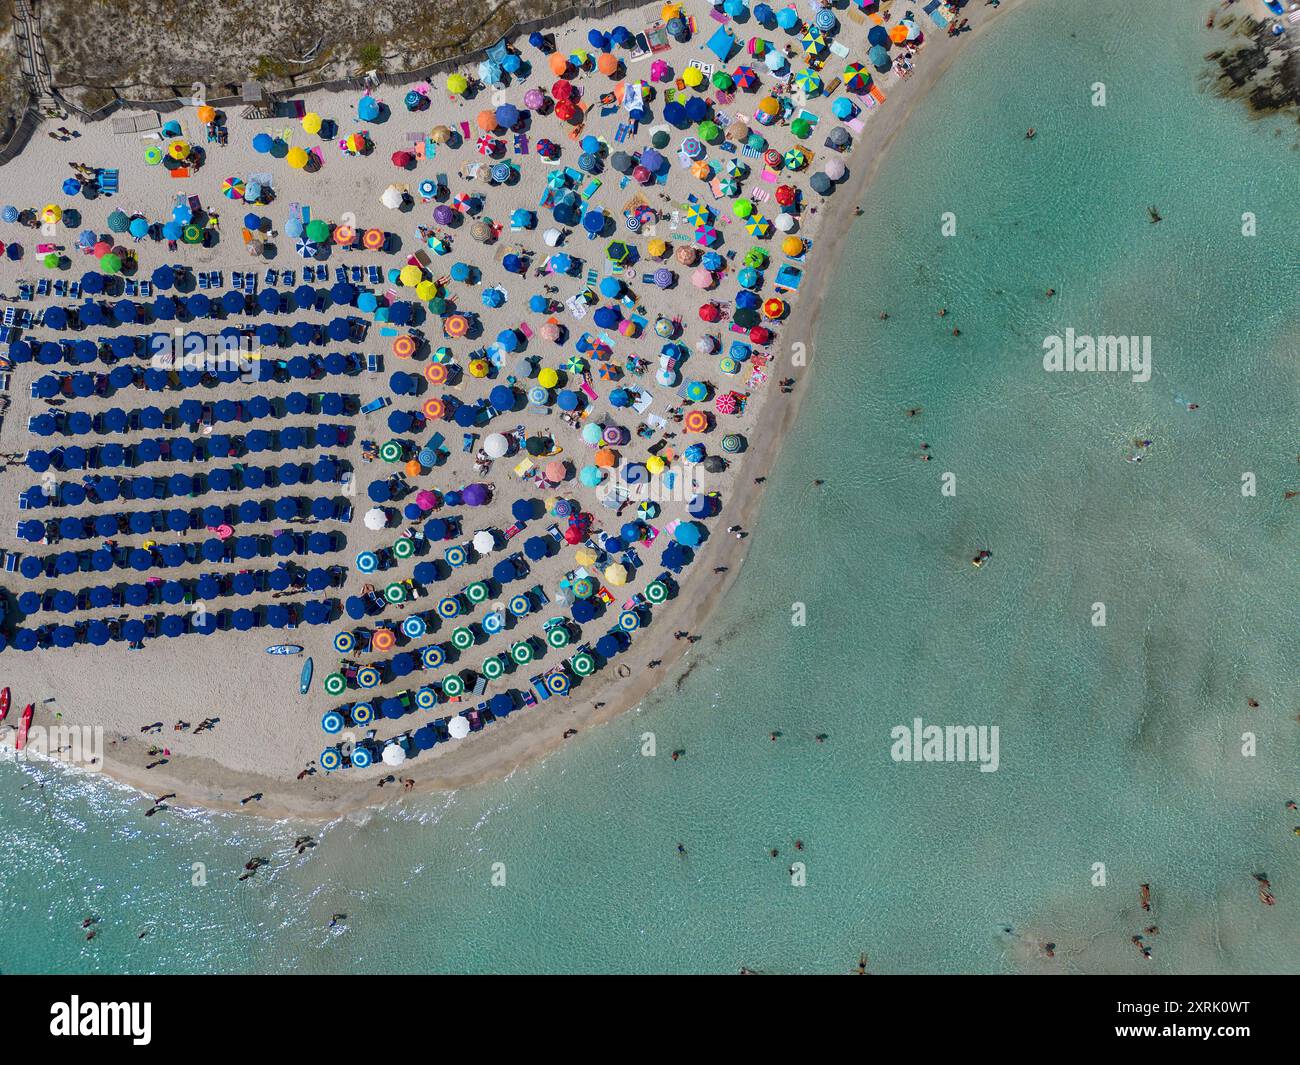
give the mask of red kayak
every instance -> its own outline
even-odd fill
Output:
[[[16,750],[21,751],[24,747],[26,743],[29,728],[34,710],[34,704],[28,704],[22,714],[21,720],[16,742]]]
[[[11,694],[9,687],[5,687],[0,693],[0,722],[3,722],[8,712],[10,706]]]

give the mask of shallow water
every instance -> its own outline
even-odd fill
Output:
[[[142,815],[146,803],[53,770],[0,765],[0,970],[18,971],[710,970],[846,972],[866,950],[874,971],[1007,971],[1044,966],[1087,971],[1294,971],[1299,961],[1296,815],[1286,813],[1299,748],[1294,510],[1281,493],[1300,484],[1295,458],[1297,238],[1294,126],[1255,121],[1198,88],[1208,38],[1190,4],[1043,1],[975,45],[918,111],[884,164],[826,307],[800,423],[783,451],[744,570],[689,659],[691,673],[612,725],[583,736],[547,762],[495,785],[336,823],[304,858],[288,852],[297,829],[226,815]],[[932,723],[998,725],[1001,766],[893,763],[889,730],[918,716]],[[1154,376],[1044,373],[1041,341],[1064,331],[1152,336]],[[1128,938],[1153,922],[1162,928],[1145,963]],[[1251,873],[1270,876],[1279,904],[1260,906]],[[249,883],[234,880],[251,855],[273,859]],[[1124,461],[1136,436],[1155,441],[1142,465]],[[79,920],[92,911],[103,919],[97,940],[85,943]],[[1155,916],[1137,908],[1139,882],[1153,884]],[[1259,236],[1241,237],[1242,211],[1257,215]],[[1038,940],[1057,943],[1054,962],[1034,957]],[[787,866],[803,861],[808,884],[792,886]],[[956,212],[957,236],[940,235],[943,211]],[[1257,475],[1258,497],[1242,498],[1244,471]],[[1088,102],[1096,81],[1107,85],[1107,107]],[[940,495],[942,473],[956,474],[956,496]],[[981,570],[967,563],[980,547],[995,553]],[[1245,731],[1258,736],[1258,754],[1241,756]],[[1095,602],[1106,604],[1107,625],[1089,624]],[[793,603],[805,604],[807,625],[791,625]],[[643,734],[654,733],[658,755],[642,756]],[[1101,861],[1108,886],[1090,883]]]

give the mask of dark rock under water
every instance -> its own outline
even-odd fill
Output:
[[[1232,38],[1224,48],[1210,53],[1207,57],[1218,68],[1214,78],[1216,92],[1227,98],[1245,101],[1252,113],[1263,116],[1292,111],[1300,121],[1300,51],[1293,34],[1271,35],[1271,22],[1261,22],[1246,15],[1227,19],[1217,28]]]

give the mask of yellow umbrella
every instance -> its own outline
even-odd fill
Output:
[[[431,280],[425,279],[420,282],[416,287],[417,297],[422,301],[426,302],[434,298],[438,295],[438,287],[436,283]]]
[[[302,147],[294,146],[289,149],[286,156],[286,161],[291,168],[298,169],[302,169],[306,167],[308,159],[308,153]]]
[[[168,149],[168,153],[173,159],[180,160],[184,159],[189,155],[190,149],[188,142],[181,140],[173,141]]]
[[[647,471],[652,475],[657,475],[662,473],[666,467],[666,461],[659,456],[655,455],[650,457],[646,462]]]
[[[216,110],[212,107],[208,105],[200,105],[197,110],[197,117],[200,122],[208,125],[216,120]]]
[[[431,131],[430,136],[436,143],[445,143],[451,138],[451,130],[446,125],[437,125]]]
[[[687,66],[683,71],[681,76],[682,80],[688,87],[695,88],[699,86],[703,81],[703,72],[697,67],[691,67]]]
[[[489,369],[487,361],[482,359],[471,360],[468,366],[468,371],[471,376],[480,379],[486,377]]]
[[[628,572],[625,566],[620,563],[614,563],[606,568],[604,576],[607,583],[614,586],[621,586],[625,584],[628,576]]]
[[[656,237],[650,240],[648,247],[648,252],[651,257],[656,258],[662,257],[665,253],[667,249],[667,243],[661,238]]]
[[[579,548],[575,553],[575,563],[579,566],[586,567],[595,565],[597,555],[588,547]]]
[[[553,388],[558,384],[558,374],[556,370],[547,366],[541,370],[538,377],[538,381],[541,386],[548,389]]]
[[[672,19],[680,16],[681,8],[679,4],[673,3],[667,3],[661,9],[661,19],[666,23]]]
[[[468,89],[468,82],[464,75],[457,73],[453,73],[448,76],[446,85],[449,92],[455,95],[463,94]]]
[[[399,279],[402,285],[406,287],[416,287],[423,278],[423,273],[419,267],[412,264],[408,264],[402,268],[399,275]]]
[[[58,205],[50,204],[44,207],[41,213],[41,221],[49,226],[57,223],[62,219],[62,210]]]
[[[804,247],[802,239],[793,235],[784,238],[782,245],[782,249],[783,253],[789,256],[797,256],[802,253]]]
[[[319,133],[323,125],[323,121],[320,115],[314,112],[309,112],[302,117],[302,126],[305,132],[313,135]]]

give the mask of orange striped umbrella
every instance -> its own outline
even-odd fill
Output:
[[[392,649],[395,645],[395,634],[390,630],[383,628],[378,628],[373,632],[371,642],[373,649],[379,651],[386,651]]]
[[[445,414],[445,405],[441,399],[436,398],[432,398],[424,402],[422,408],[422,412],[426,420],[432,421],[442,419]]]
[[[392,349],[395,356],[404,359],[409,359],[414,353],[417,346],[415,338],[410,335],[396,337],[393,342]]]
[[[385,236],[383,232],[377,229],[368,229],[363,236],[363,246],[369,250],[378,250],[383,247],[385,240]]]
[[[347,246],[352,243],[355,237],[355,229],[345,225],[340,225],[334,230],[333,237],[336,244]]]
[[[690,432],[705,432],[709,426],[709,422],[707,414],[703,411],[695,410],[687,414],[684,421],[685,429]]]
[[[445,331],[448,336],[455,338],[460,338],[467,334],[469,327],[469,321],[464,315],[452,315],[445,320],[444,327]]]
[[[424,370],[424,375],[426,379],[430,384],[435,386],[445,384],[448,378],[448,373],[447,368],[444,364],[438,363],[429,363]]]

